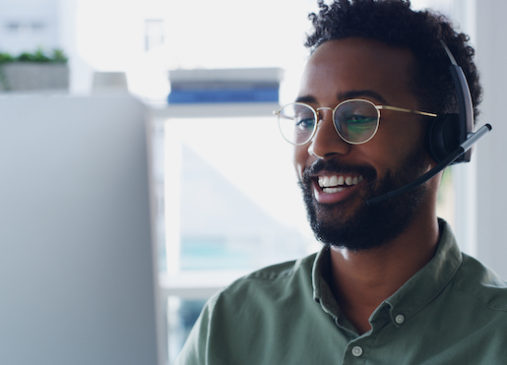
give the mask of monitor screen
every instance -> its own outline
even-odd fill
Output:
[[[0,364],[74,364],[157,364],[157,342],[153,251],[151,241],[149,188],[145,106],[130,96],[86,96],[10,95],[0,97],[0,246],[2,250],[0,257]]]

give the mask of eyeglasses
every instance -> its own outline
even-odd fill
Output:
[[[298,102],[288,104],[273,113],[278,116],[278,125],[283,138],[293,145],[303,145],[310,141],[314,136],[316,132],[319,120],[319,112],[323,110],[332,110],[333,116],[333,124],[338,135],[345,141],[350,144],[362,144],[367,142],[373,138],[378,129],[380,117],[380,110],[384,109],[421,115],[435,118],[437,114],[397,107],[384,105],[376,105],[370,101],[363,99],[349,99],[338,104],[334,109],[329,107],[320,107],[316,109],[307,104]]]

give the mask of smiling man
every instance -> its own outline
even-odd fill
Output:
[[[312,52],[305,68],[297,100],[281,108],[277,113],[282,137],[294,145],[294,162],[313,231],[323,246],[318,253],[299,260],[265,268],[240,279],[208,301],[178,360],[183,364],[507,364],[507,290],[503,281],[474,259],[461,253],[447,223],[436,216],[437,193],[441,175],[436,168],[445,166],[457,157],[454,152],[467,137],[481,92],[470,46],[465,35],[454,31],[447,19],[434,13],[411,11],[409,1],[341,0],[328,6],[320,2],[320,13],[310,15],[315,29],[306,41]],[[471,87],[458,83],[459,74],[449,70],[456,60]],[[430,173],[435,175],[414,185],[402,193],[390,194]],[[470,155],[460,155],[457,162],[467,161]]]

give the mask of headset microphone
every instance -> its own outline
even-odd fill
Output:
[[[470,162],[471,152],[470,147],[480,138],[492,129],[491,124],[486,124],[474,132],[472,130],[474,122],[474,114],[472,100],[467,81],[463,71],[456,61],[451,52],[445,43],[440,41],[451,63],[449,69],[455,86],[457,107],[457,113],[451,113],[439,115],[428,127],[426,142],[428,152],[437,164],[436,166],[415,180],[397,189],[366,201],[366,205],[370,206],[399,195],[409,191],[424,183],[448,166],[453,163],[466,162]]]
[[[488,132],[492,130],[492,126],[487,123],[480,128],[474,133],[473,133],[456,149],[440,162],[433,168],[415,180],[397,189],[366,201],[366,205],[369,206],[374,205],[386,200],[407,192],[426,182],[449,165],[451,164],[469,150],[474,143]]]

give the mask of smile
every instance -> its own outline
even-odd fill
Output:
[[[318,177],[318,184],[324,193],[328,193],[328,194],[340,192],[344,190],[345,188],[353,186],[359,183],[364,180],[363,176],[359,175],[354,176],[336,175],[323,175]]]
[[[358,186],[365,178],[359,174],[333,174],[328,172],[320,174],[313,179],[313,194],[317,203],[322,204],[333,204],[343,202],[357,192]]]

